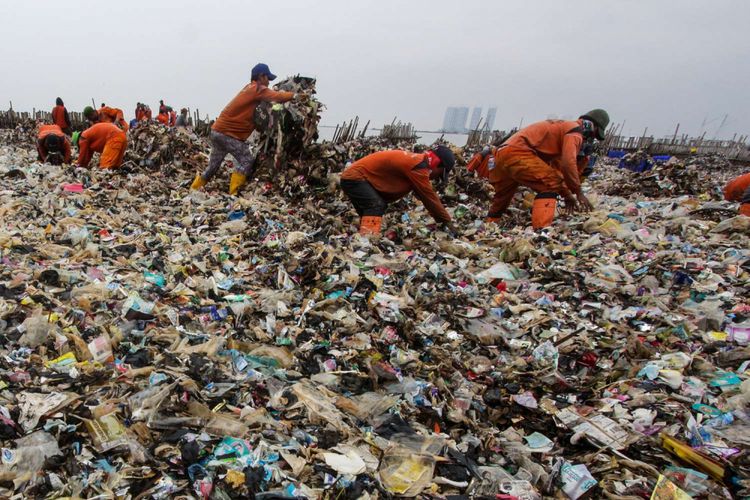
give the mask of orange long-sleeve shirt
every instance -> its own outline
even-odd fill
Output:
[[[70,163],[71,157],[71,146],[69,138],[64,134],[62,128],[56,124],[49,125],[41,125],[38,134],[38,150],[43,163],[47,160],[48,152],[44,146],[44,140],[48,135],[53,134],[61,138],[63,142],[63,154],[65,163]]]
[[[68,115],[66,109],[63,105],[56,105],[52,110],[52,119],[53,123],[63,129],[69,128],[71,126]]]
[[[726,201],[731,201],[745,203],[750,203],[750,173],[746,173],[731,180],[726,186],[724,192]]]
[[[102,153],[107,142],[114,137],[125,133],[113,123],[104,122],[100,122],[93,125],[81,133],[79,141],[79,155],[78,164],[82,167],[87,167],[93,156],[94,152]]]
[[[97,110],[99,122],[105,122],[118,124],[122,130],[127,131],[129,127],[128,123],[125,121],[122,109],[105,106]]]
[[[581,184],[577,162],[577,155],[584,142],[582,133],[575,130],[582,125],[580,121],[547,120],[532,124],[520,130],[505,142],[505,147],[533,152],[543,160],[561,171],[566,185],[572,193],[577,193],[580,189]]]
[[[273,91],[267,87],[258,85],[257,82],[252,82],[244,87],[229,103],[223,110],[211,128],[220,133],[245,141],[255,129],[255,124],[253,119],[256,107],[261,101],[286,102],[295,97],[293,92]]]
[[[397,150],[391,150],[373,153],[353,163],[341,174],[341,179],[356,180],[364,180],[370,183],[377,192],[388,202],[395,201],[405,196],[411,192],[419,199],[437,222],[449,222],[451,218],[433,188],[430,179],[431,171],[427,164],[426,155]]]

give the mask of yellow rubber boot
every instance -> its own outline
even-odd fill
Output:
[[[192,190],[198,190],[205,186],[206,185],[206,181],[199,175],[197,175],[193,181],[190,188]]]
[[[740,204],[739,212],[740,214],[745,216],[750,217],[750,203],[745,203],[741,205]]]
[[[539,194],[534,200],[532,208],[532,225],[534,229],[539,229],[547,227],[551,225],[554,219],[557,204],[556,195]]]
[[[371,235],[379,235],[381,231],[382,220],[382,216],[363,216],[360,223],[359,234],[364,236]]]
[[[246,175],[237,172],[233,172],[231,175],[229,193],[231,195],[236,195],[241,187],[245,184],[247,179]]]

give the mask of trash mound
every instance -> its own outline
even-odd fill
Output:
[[[292,101],[281,103],[262,102],[256,108],[255,115],[256,131],[250,139],[258,153],[257,165],[258,170],[266,169],[275,170],[281,165],[300,159],[310,145],[318,139],[318,125],[320,114],[324,107],[315,97],[315,78],[296,76],[285,79],[273,86],[275,90],[304,94],[307,98],[302,101]]]
[[[37,139],[36,126],[36,122],[30,119],[24,119],[14,129],[0,129],[0,144],[12,144],[20,146],[36,148]]]
[[[666,161],[656,161],[641,151],[624,155],[619,164],[622,169],[616,182],[610,182],[604,188],[605,193],[611,195],[629,196],[635,194],[651,197],[658,197],[688,195],[705,195],[717,200],[721,198],[721,185],[716,182],[715,178],[728,179],[742,171],[742,167],[733,164],[723,156],[715,154],[697,155],[684,160],[673,157]],[[600,164],[613,165],[617,160],[601,159]]]
[[[142,122],[128,132],[128,148],[123,162],[140,167],[157,168],[169,165],[174,168],[184,168],[193,171],[200,170],[205,166],[209,149],[208,142],[203,138],[198,136],[190,129],[183,127],[170,127],[154,122],[150,123]]]
[[[32,148],[0,145],[0,353],[0,409],[2,445],[0,496],[158,498],[384,498],[399,496],[449,498],[678,498],[726,498],[748,494],[750,430],[750,218],[736,217],[716,222],[690,216],[705,201],[660,190],[652,200],[596,194],[626,173],[612,166],[598,166],[591,180],[596,212],[558,219],[547,232],[532,232],[527,210],[515,209],[518,225],[501,228],[482,223],[487,206],[459,191],[448,207],[462,233],[454,240],[438,230],[420,203],[408,198],[391,207],[384,223],[389,237],[370,241],[356,235],[357,215],[338,190],[320,191],[303,179],[298,197],[253,181],[238,198],[218,190],[191,192],[186,188],[193,174],[170,164],[123,173],[40,165]],[[313,145],[306,162],[289,163],[310,179],[326,179],[348,160],[385,145],[370,141],[344,146]],[[704,192],[719,189],[723,178],[707,177]],[[142,144],[160,130],[143,131]]]

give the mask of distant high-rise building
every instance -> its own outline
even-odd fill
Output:
[[[477,128],[481,119],[482,111],[482,107],[474,107],[469,124],[468,129],[473,130]]]
[[[453,131],[460,133],[466,132],[466,125],[468,117],[469,111],[469,107],[456,107],[456,118],[452,128]]]
[[[454,120],[456,107],[447,107],[445,112],[443,124],[442,129],[443,131],[447,131],[450,127],[453,120]]]
[[[462,133],[466,131],[466,125],[469,109],[468,107],[448,107],[444,116],[443,131],[450,133]]]
[[[489,130],[494,130],[494,126],[497,112],[497,107],[490,107],[487,112],[485,123],[485,127]]]

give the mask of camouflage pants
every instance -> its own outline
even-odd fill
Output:
[[[210,134],[211,145],[212,145],[208,166],[201,176],[204,181],[209,181],[216,173],[227,154],[231,155],[235,160],[235,172],[250,176],[252,172],[255,161],[255,156],[246,143],[235,138],[212,130]]]

